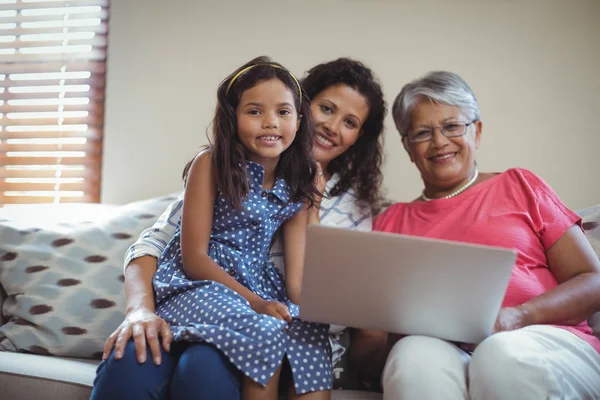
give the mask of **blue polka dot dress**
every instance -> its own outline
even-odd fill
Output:
[[[245,298],[220,283],[206,280],[193,281],[188,278],[183,269],[180,242],[180,220],[174,235],[160,258],[153,282],[156,296],[156,313],[170,324],[175,341],[206,341],[222,351],[237,368],[254,381],[265,385],[282,363],[284,357],[288,357],[297,394],[331,389],[332,381],[331,351],[327,325],[305,322],[297,319],[299,309],[287,296],[283,277],[268,256],[272,238],[281,224],[297,214],[302,208],[302,203],[290,203],[289,189],[284,179],[278,178],[270,191],[261,188],[265,171],[261,165],[247,161],[246,168],[249,179],[249,193],[240,210],[236,210],[219,193],[216,198],[208,254],[221,268],[243,285],[264,299],[286,303],[293,318],[291,323],[266,315],[256,313]]]

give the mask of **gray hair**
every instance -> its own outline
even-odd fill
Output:
[[[405,85],[393,103],[392,113],[397,129],[402,136],[405,136],[410,128],[412,109],[417,102],[424,98],[428,99],[439,104],[454,106],[460,109],[462,113],[472,120],[476,120],[480,119],[480,109],[476,98],[470,86],[458,75],[452,72],[440,71],[428,72],[424,77],[415,80]]]

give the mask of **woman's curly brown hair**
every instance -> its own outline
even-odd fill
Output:
[[[360,205],[370,208],[375,216],[384,205],[384,201],[381,188],[383,178],[381,169],[383,158],[383,140],[384,120],[387,110],[382,90],[370,69],[360,62],[346,58],[340,58],[333,61],[317,65],[308,71],[302,82],[309,98],[313,99],[318,93],[331,86],[342,84],[349,86],[365,97],[369,106],[369,112],[361,130],[361,134],[355,143],[345,152],[330,162],[326,171],[331,175],[338,173],[340,179],[329,194],[336,197],[352,187]]]

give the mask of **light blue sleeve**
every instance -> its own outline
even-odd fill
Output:
[[[124,271],[131,261],[142,256],[147,255],[159,258],[176,231],[177,224],[182,214],[183,200],[183,192],[178,199],[169,205],[153,226],[143,231],[136,242],[127,250],[124,262]]]

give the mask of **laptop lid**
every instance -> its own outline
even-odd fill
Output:
[[[517,255],[516,251],[500,248],[378,232],[363,232],[310,224],[308,228],[300,312],[300,318],[304,320],[405,334],[434,336],[443,339],[477,344],[491,333],[504,296]]]

